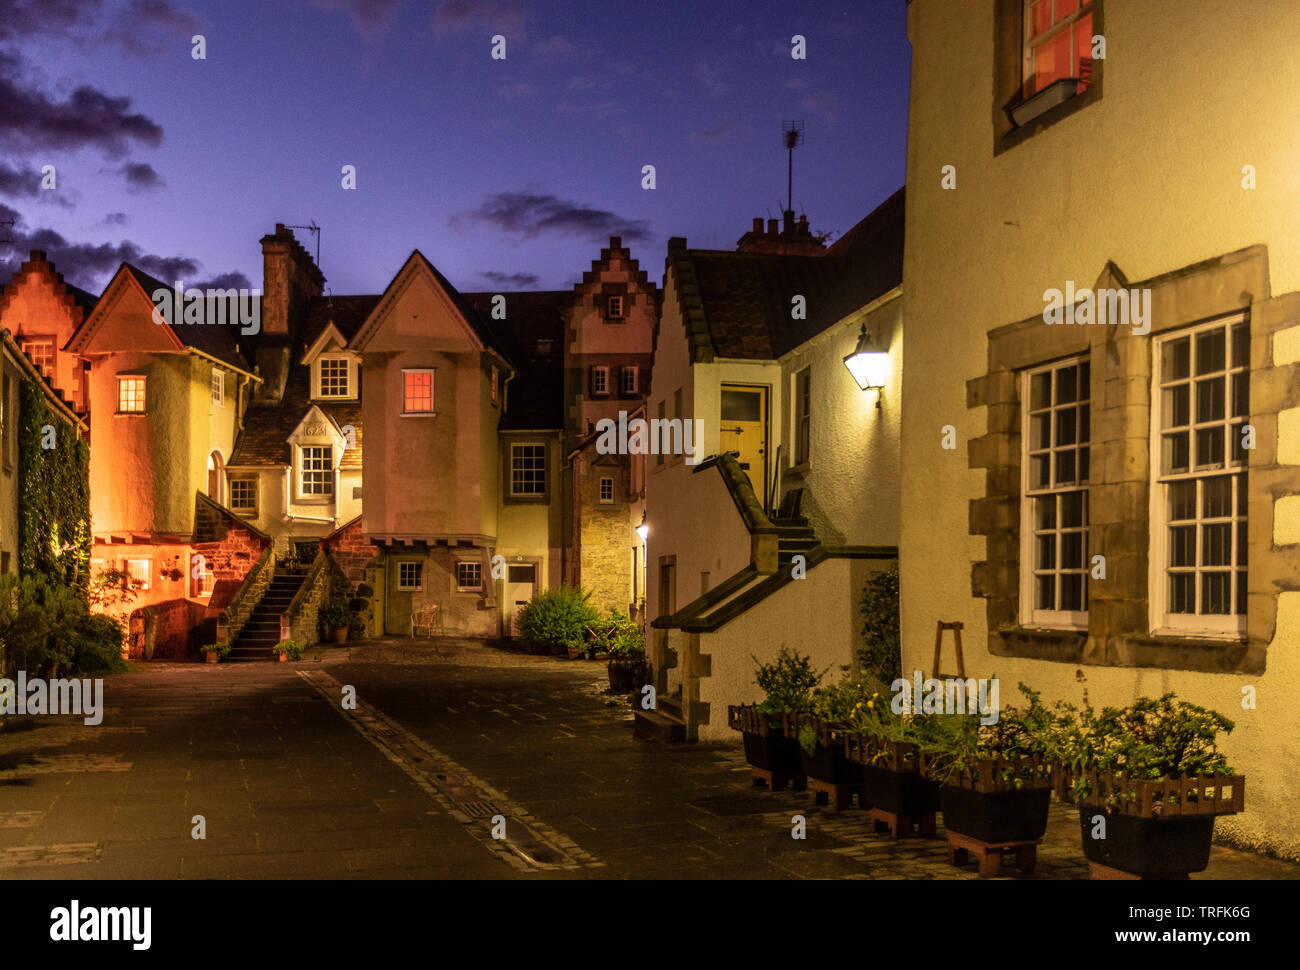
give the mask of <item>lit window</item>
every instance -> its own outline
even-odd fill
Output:
[[[403,371],[404,387],[404,414],[433,413],[433,370],[428,369]]]
[[[490,382],[491,402],[494,404],[498,403],[499,387],[499,370],[493,365],[490,375]]]
[[[473,591],[482,591],[482,563],[478,561],[460,561],[456,563],[457,577],[457,589],[462,592]]]
[[[511,444],[511,494],[517,496],[544,496],[546,492],[546,446],[542,444]]]
[[[423,590],[422,579],[422,571],[423,563],[416,561],[404,561],[398,563],[398,590],[407,592]]]
[[[205,598],[211,595],[215,584],[215,575],[206,556],[196,553],[192,560],[191,572],[192,594],[194,598]]]
[[[232,510],[247,513],[256,513],[257,501],[257,480],[252,478],[234,479],[229,480],[230,506]]]
[[[810,449],[811,381],[811,367],[806,367],[797,374],[795,404],[796,434],[795,465],[804,464],[810,461]]]
[[[1077,78],[1079,82],[1077,92],[1081,92],[1089,86],[1092,73],[1092,27],[1093,3],[1076,0],[1026,0],[1024,24],[1024,96],[1028,97],[1063,78]]]
[[[118,413],[145,413],[145,378],[141,376],[118,376],[119,396]]]
[[[622,295],[612,295],[607,298],[606,307],[606,316],[611,319],[619,319],[623,317],[624,313],[624,303]]]
[[[621,392],[626,395],[635,395],[638,391],[638,369],[634,366],[623,366],[621,373]]]
[[[309,446],[301,448],[300,495],[332,495],[334,487],[332,446]]]
[[[594,395],[605,395],[609,393],[609,370],[608,366],[602,365],[592,366],[591,373],[591,393]]]
[[[1085,357],[1033,370],[1026,375],[1027,388],[1022,451],[1026,500],[1022,505],[1022,562],[1029,567],[1024,571],[1022,602],[1028,605],[1023,620],[1035,625],[1078,629],[1087,627],[1088,595],[1088,484],[1090,469],[1090,363]]]
[[[599,501],[603,504],[612,504],[614,501],[614,479],[610,477],[602,477],[599,482]]]
[[[150,587],[150,580],[152,569],[152,559],[128,559],[126,563],[127,579],[131,588],[142,591],[147,591]]]
[[[1243,429],[1249,419],[1249,324],[1220,322],[1185,330],[1160,340],[1155,354],[1157,391],[1153,395],[1160,441],[1152,456],[1154,487],[1152,534],[1153,549],[1152,606],[1153,627],[1232,634],[1243,631],[1247,600],[1247,451],[1242,447]]]
[[[48,380],[53,380],[55,369],[55,345],[52,340],[44,339],[23,340],[21,348],[31,362],[42,374]]]
[[[345,397],[349,395],[349,364],[347,360],[331,358],[319,360],[319,373],[320,397]]]
[[[211,375],[211,399],[213,404],[220,406],[224,404],[224,373],[220,370],[214,368]]]

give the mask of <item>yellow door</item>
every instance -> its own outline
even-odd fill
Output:
[[[755,494],[760,503],[766,504],[767,466],[766,452],[767,434],[767,390],[763,387],[735,385],[722,385],[721,392],[720,448],[724,452],[736,452],[742,469],[746,471]]]

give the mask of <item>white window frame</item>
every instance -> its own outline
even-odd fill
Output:
[[[547,445],[543,442],[533,442],[526,441],[510,443],[510,458],[508,471],[510,495],[516,498],[545,498],[549,493],[549,483],[548,452]],[[516,488],[515,472],[516,458],[516,452],[523,448],[541,449],[542,464],[541,469],[541,489],[537,491],[521,491]]]
[[[152,575],[153,562],[152,558],[129,558],[124,561],[124,570],[128,587],[141,592],[150,590],[152,585],[151,579]],[[143,578],[138,578],[135,573],[134,565],[144,563]],[[138,580],[141,585],[134,585]]]
[[[477,593],[482,591],[483,587],[482,560],[457,560],[455,566],[456,572],[455,576],[456,582],[456,588],[458,592],[470,592]],[[462,580],[461,567],[477,567],[477,581],[472,585],[466,585]]]
[[[244,513],[252,513],[255,517],[258,510],[259,490],[259,479],[255,476],[251,477],[244,475],[234,476],[227,474],[227,493],[230,499],[230,507],[232,511]],[[240,485],[247,484],[252,486],[252,504],[247,506],[240,506],[235,504],[235,487],[238,483]]]
[[[402,415],[428,416],[436,414],[435,404],[436,400],[436,377],[434,368],[403,368],[402,373],[402,394],[403,404]],[[427,409],[417,410],[407,409],[407,384],[408,376],[429,375],[429,405]]]
[[[1091,415],[1091,389],[1096,383],[1090,376],[1088,397],[1058,406],[1055,401],[1056,371],[1090,361],[1087,354],[1060,360],[1025,370],[1021,375],[1021,415],[1020,588],[1020,620],[1023,626],[1045,629],[1083,631],[1088,630],[1090,566],[1089,552],[1090,510],[1088,478],[1073,484],[1055,485],[1056,451],[1074,449],[1076,477],[1079,470],[1079,451],[1087,446],[1090,456],[1093,445],[1089,427],[1086,443],[1082,438],[1083,428],[1076,422],[1075,443],[1058,447],[1056,413],[1073,407],[1078,415],[1079,406],[1087,404]],[[1040,571],[1036,568],[1037,542],[1034,514],[1035,500],[1050,495],[1060,495],[1081,490],[1084,496],[1082,533],[1083,539],[1082,583],[1084,610],[1040,609],[1036,608],[1037,582]],[[1030,483],[1031,453],[1045,451],[1049,456],[1049,486],[1033,488]],[[1033,409],[1031,391],[1033,377],[1052,372],[1051,399],[1047,408]],[[1031,433],[1032,417],[1046,410],[1050,415],[1050,441],[1047,449],[1034,448]],[[1054,597],[1057,604],[1061,601],[1060,575],[1077,571],[1061,568],[1060,542],[1058,538],[1055,567],[1049,571],[1058,578]],[[1074,528],[1066,529],[1060,524],[1059,502],[1053,533],[1058,537]]]
[[[1095,13],[1095,3],[1091,0],[1080,0],[1078,9],[1059,23],[1055,24],[1042,34],[1035,37],[1031,36],[1032,27],[1031,8],[1037,0],[1022,0],[1022,68],[1020,85],[1022,90],[1034,74],[1034,53],[1037,48],[1055,39],[1060,33],[1068,32],[1070,36],[1070,47],[1072,63],[1077,66],[1080,52],[1076,50],[1075,25],[1085,16]],[[1053,20],[1055,20],[1054,4],[1060,0],[1042,0],[1053,7]],[[1033,94],[1044,89],[1040,87]]]
[[[598,488],[598,498],[599,504],[615,504],[615,496],[614,479],[609,476],[603,476],[599,479]],[[606,487],[608,484],[608,497],[606,497]]]
[[[214,367],[211,374],[211,381],[210,383],[212,404],[219,406],[224,406],[224,372],[219,368]]]
[[[316,361],[316,398],[333,400],[352,398],[352,363],[345,355],[323,355]],[[327,391],[325,368],[326,363],[331,365],[342,364],[343,368],[342,381],[342,391],[334,390]],[[339,379],[336,375],[331,375],[328,379],[335,382]]]
[[[593,396],[608,396],[610,392],[609,383],[609,369],[608,365],[592,365],[592,373],[591,392]]]
[[[639,369],[634,365],[625,365],[621,367],[620,378],[620,390],[623,395],[636,395],[639,391]]]
[[[337,473],[338,469],[333,445],[328,443],[308,444],[297,446],[296,495],[299,500],[331,501],[335,500]],[[322,492],[305,490],[306,476],[309,472],[318,473],[324,471],[329,471],[328,491]],[[308,452],[321,451],[327,453],[330,465],[329,469],[307,469],[306,464],[309,459]]]
[[[1248,397],[1246,415],[1233,415],[1233,375],[1242,375],[1249,395],[1250,369],[1249,365],[1250,345],[1248,338],[1244,365],[1234,358],[1233,327],[1250,325],[1246,314],[1237,313],[1166,333],[1156,338],[1152,353],[1152,411],[1150,425],[1150,537],[1148,586],[1151,634],[1239,641],[1245,634],[1247,613],[1211,614],[1169,613],[1170,528],[1168,494],[1170,483],[1230,476],[1233,480],[1229,514],[1209,521],[1233,526],[1227,543],[1230,563],[1225,567],[1229,573],[1229,599],[1235,604],[1238,597],[1239,548],[1237,531],[1249,531],[1249,514],[1240,512],[1242,500],[1248,500],[1248,451],[1243,451],[1240,459],[1233,458],[1233,441],[1240,438],[1240,426],[1250,423]],[[1199,334],[1221,328],[1225,330],[1225,370],[1208,373],[1224,375],[1224,419],[1196,421],[1196,381],[1206,376],[1196,368],[1196,339]],[[1188,430],[1188,472],[1162,473],[1164,424],[1165,388],[1189,382],[1188,424],[1173,426]],[[1164,345],[1183,338],[1190,339],[1190,376],[1185,380],[1166,381],[1164,371]],[[1223,463],[1197,467],[1196,430],[1220,426],[1225,434]],[[1193,592],[1199,609],[1202,593],[1203,524],[1207,524],[1202,501],[1203,487],[1196,485],[1195,517],[1184,521],[1195,526],[1196,568],[1189,570],[1194,577]],[[1249,569],[1249,552],[1244,567]]]
[[[117,376],[118,392],[117,414],[145,414],[147,406],[147,381],[145,375],[135,374],[121,374]],[[133,385],[139,383],[138,406],[128,409],[123,406],[128,399],[123,395],[127,385]]]
[[[419,592],[424,590],[424,562],[419,560],[397,560],[396,565],[397,572],[396,587],[398,592]],[[403,567],[413,567],[417,572],[417,579],[414,585],[403,579]]]
[[[56,340],[52,337],[30,337],[21,339],[20,348],[36,369],[48,380],[53,381],[56,373],[58,349]],[[48,354],[41,353],[41,357],[48,357],[48,364],[44,364],[32,353],[37,347],[48,348]]]

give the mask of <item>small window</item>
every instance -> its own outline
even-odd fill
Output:
[[[319,396],[323,398],[349,396],[349,361],[345,358],[322,358],[319,363],[319,383],[320,389]]]
[[[499,389],[499,371],[494,365],[490,371],[490,387],[491,401],[494,405],[498,403]]]
[[[542,444],[511,444],[510,493],[514,496],[544,496],[546,492],[546,446]]]
[[[21,349],[31,362],[48,381],[54,378],[56,353],[53,339],[35,338],[21,342]]]
[[[554,340],[547,338],[537,339],[536,346],[536,356],[541,357],[548,357],[552,354]]]
[[[611,477],[601,477],[599,483],[599,500],[601,504],[614,504],[614,479]]]
[[[609,392],[609,366],[601,365],[592,366],[591,373],[591,393],[594,395],[607,395]]]
[[[238,512],[256,514],[257,506],[257,480],[253,478],[243,478],[229,480],[230,505],[231,509]]]
[[[432,369],[403,370],[404,388],[404,414],[422,414],[433,413],[433,379],[434,373]]]
[[[332,495],[334,490],[333,457],[333,448],[328,446],[307,446],[301,448],[300,487],[299,491],[302,496],[312,495],[327,496]]]
[[[224,406],[224,372],[219,369],[214,368],[211,375],[211,399],[213,404],[219,406]]]
[[[1059,80],[1070,78],[1078,79],[1077,93],[1082,93],[1090,85],[1092,74],[1092,35],[1093,3],[1076,0],[1025,0],[1023,94],[1027,98]]]
[[[131,588],[141,591],[146,591],[150,589],[150,581],[152,569],[152,559],[128,559],[126,563],[127,578]]]
[[[418,561],[404,561],[398,563],[398,590],[404,592],[423,591],[422,576],[423,563]]]
[[[621,392],[625,395],[634,395],[638,393],[638,368],[635,366],[624,366],[621,371]]]
[[[118,413],[128,414],[137,413],[141,414],[145,413],[145,376],[118,376],[119,398]]]
[[[621,295],[609,295],[606,300],[606,317],[609,319],[622,319],[624,315],[624,297]]]
[[[482,561],[458,561],[456,565],[457,577],[457,590],[463,592],[476,592],[482,590]]]
[[[796,437],[795,464],[801,465],[810,461],[810,439],[811,391],[811,367],[806,367],[796,375]]]
[[[192,560],[190,574],[191,578],[192,596],[196,598],[206,598],[210,596],[215,584],[215,575],[206,556],[196,553]]]

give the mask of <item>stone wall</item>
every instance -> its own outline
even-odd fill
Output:
[[[591,603],[603,612],[615,609],[627,613],[631,606],[631,549],[636,538],[631,522],[631,510],[628,491],[626,460],[601,455],[593,465],[585,460],[596,456],[584,453],[573,461],[577,573],[576,584],[592,593]],[[614,478],[614,502],[601,504],[599,490],[601,478]]]
[[[225,605],[217,619],[216,642],[232,642],[237,639],[243,627],[273,581],[275,573],[275,562],[273,551],[269,548],[262,551],[257,561],[245,575],[238,589]]]

